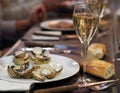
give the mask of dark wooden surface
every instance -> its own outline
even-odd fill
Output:
[[[55,54],[64,56],[69,57],[75,60],[79,63],[80,58],[81,60],[80,53],[80,43],[78,39],[76,38],[72,39],[68,39],[62,38],[62,39],[58,41],[36,41],[38,42],[43,42],[57,44],[65,45],[69,46],[78,47],[78,49],[74,51],[76,52],[73,54],[56,53]],[[58,81],[46,83],[39,84],[39,83],[32,85],[31,92],[32,93],[35,91],[33,90],[40,89],[54,87],[63,85],[67,85],[75,83],[79,77],[80,77],[82,72],[81,71],[79,72],[74,76],[70,77],[70,78]],[[107,51],[105,55],[104,60],[106,60],[110,62],[113,62],[113,52],[111,44],[112,46],[112,44],[109,33],[108,34],[101,37],[94,37],[94,38],[91,43],[96,42],[102,43],[106,44],[107,48]],[[38,30],[42,30],[38,27],[36,26],[32,28],[25,34],[25,36],[18,41],[4,56],[12,55],[14,52],[22,48],[23,47],[27,47],[24,44],[24,42],[30,40],[28,41],[32,41],[31,36],[32,35],[34,31]],[[65,93],[120,93],[120,81],[117,82],[117,83],[110,87],[104,90],[100,91],[93,91],[89,89],[85,88],[84,89],[80,89],[72,91],[64,92]],[[116,61],[113,63],[115,63],[116,73],[112,78],[120,77],[120,62]],[[62,36],[63,37],[69,34],[69,35],[73,35],[75,34],[74,30],[73,32],[64,32]],[[88,75],[89,76],[97,80],[103,80],[96,77]],[[35,42],[37,42],[35,41],[33,41]]]

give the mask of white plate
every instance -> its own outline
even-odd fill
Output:
[[[68,78],[74,75],[78,72],[80,68],[78,63],[72,59],[70,58],[58,55],[54,55],[52,54],[50,55],[51,57],[51,62],[61,64],[63,66],[63,70],[61,71],[59,75],[58,74],[55,78],[51,79],[47,79],[44,81],[39,81],[31,79],[21,79],[13,78],[9,77],[8,73],[7,72],[7,66],[10,65],[14,65],[13,60],[12,61],[13,56],[11,56],[5,57],[0,59],[0,79],[2,79],[7,81],[18,82],[30,83],[37,82],[41,83],[48,82],[56,81]]]
[[[64,22],[73,24],[73,23],[72,19],[55,19],[53,20],[43,21],[40,25],[41,28],[50,30],[54,30],[59,31],[57,30],[62,31],[74,31],[74,28],[56,28],[48,26],[51,24],[55,24],[60,22]]]

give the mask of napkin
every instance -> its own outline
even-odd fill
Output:
[[[49,40],[54,41],[62,39],[61,38],[62,32],[60,31],[43,31],[38,30],[34,31],[31,35],[30,33],[30,36],[26,37],[28,36],[25,36],[21,39],[25,41],[31,40],[35,41],[34,40],[38,41],[42,40],[40,41],[46,41],[44,40],[49,41]]]
[[[62,34],[62,32],[60,31],[40,31],[38,30],[34,32],[34,34],[39,35],[54,36],[61,36]]]
[[[53,41],[60,40],[60,37],[53,36],[49,36],[37,35],[32,35],[32,40],[49,40]]]
[[[0,91],[24,91],[29,90],[29,88],[31,84],[32,83],[23,83],[11,82],[3,80],[0,80]]]
[[[61,31],[38,31],[38,30],[34,32],[32,36],[32,40],[52,40],[52,41],[56,40],[60,40],[60,36],[62,35]]]

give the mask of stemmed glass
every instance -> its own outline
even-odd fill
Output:
[[[100,20],[104,15],[105,7],[105,6],[107,2],[107,0],[87,0],[88,3],[93,3],[91,4],[95,3],[96,4],[98,9],[98,14]]]
[[[87,54],[88,46],[93,37],[94,36],[98,26],[99,20],[97,8],[96,4],[92,3],[82,2],[80,3],[79,3],[74,6],[73,17],[73,21],[76,33],[78,37],[78,39],[79,39],[82,46],[82,55],[81,55],[83,58],[83,72],[82,83],[87,83],[86,80],[87,79],[86,76],[86,62]]]
[[[100,22],[102,19],[104,15],[105,11],[106,4],[109,2],[106,0],[87,0],[87,2],[91,3],[95,3],[97,5],[98,11],[99,20],[99,24],[98,28],[99,28],[101,24],[100,23]],[[102,35],[106,34],[106,30],[104,33],[100,33],[98,30],[97,35],[100,36],[104,36]]]
[[[98,9],[99,20],[100,19],[104,16],[105,5],[106,1],[106,0],[96,0],[97,5]]]

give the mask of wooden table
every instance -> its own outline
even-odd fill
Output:
[[[72,39],[62,39],[58,41],[41,41],[39,42],[44,42],[48,43],[47,42],[55,44],[67,45],[68,46],[78,47],[78,49],[75,54],[68,54],[58,53],[56,54],[72,58],[73,59],[78,62],[79,62],[80,58],[81,60],[80,53],[80,44],[78,39],[76,38]],[[43,88],[47,88],[59,86],[64,85],[74,84],[81,75],[81,72],[78,72],[77,74],[69,78],[63,80],[52,82],[47,83],[35,84],[31,90],[31,93],[35,90],[38,89]],[[28,40],[33,40],[31,39],[31,35],[32,35],[34,31],[39,30],[40,30],[40,28],[36,26],[33,27],[26,33],[24,37],[16,42],[16,43],[4,56],[12,55],[14,52],[23,47],[25,47],[25,46],[24,42]],[[104,90],[100,91],[93,91],[89,89],[85,88],[86,89],[80,89],[72,91],[66,92],[63,93],[120,93],[120,82],[117,82],[116,84]],[[91,42],[98,42],[103,43],[107,45],[107,51],[105,57],[105,59],[112,62],[113,61],[113,57],[112,52],[113,52],[111,48],[111,44],[112,42],[110,41],[110,37],[109,32],[108,34],[98,38],[95,37],[93,41]],[[120,62],[115,61],[117,62],[115,62],[116,69],[116,73],[114,77],[120,77],[120,70],[119,65],[120,67]],[[62,37],[67,35],[70,34],[75,34],[74,32],[70,33],[67,32],[67,34],[65,33],[63,33]],[[96,79],[101,80],[103,79],[100,79],[95,77]],[[93,77],[92,75],[91,77]]]

